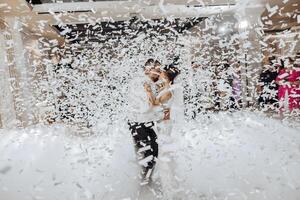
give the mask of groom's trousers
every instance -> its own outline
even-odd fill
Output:
[[[141,156],[139,160],[139,164],[143,165],[147,171],[155,166],[156,160],[158,155],[158,151],[157,136],[155,130],[153,129],[155,124],[152,122],[138,123],[140,122],[129,122],[129,128],[133,137],[137,154]]]

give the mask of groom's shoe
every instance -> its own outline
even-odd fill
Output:
[[[146,185],[150,183],[151,182],[151,178],[153,170],[153,168],[151,168],[143,167],[143,169],[141,173],[141,183],[139,184],[144,185]]]
[[[141,185],[145,185],[150,183],[152,179],[152,175],[154,170],[154,167],[150,168],[144,168],[143,172],[143,176],[142,180]]]
[[[146,178],[146,174],[147,172],[145,168],[144,167],[140,174],[141,181],[140,184],[141,186],[149,184],[149,179]]]
[[[150,179],[143,179],[140,184],[141,186],[148,185],[150,181]]]

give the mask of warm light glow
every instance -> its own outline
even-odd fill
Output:
[[[239,25],[239,28],[244,29],[248,27],[248,21],[241,21]]]
[[[226,28],[225,26],[221,26],[220,28],[219,26],[219,33],[225,33],[227,29]]]

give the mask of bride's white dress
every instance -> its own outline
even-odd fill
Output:
[[[172,130],[176,129],[177,131],[180,126],[181,122],[183,122],[183,99],[182,88],[180,84],[174,84],[169,88],[163,90],[159,92],[158,97],[169,90],[172,94],[172,97],[168,101],[163,104],[163,107],[170,108],[170,120],[163,121],[157,124],[158,134],[158,138],[159,152],[157,166],[156,168],[157,176],[160,180],[162,187],[163,195],[165,199],[175,199],[176,193],[176,189],[179,189],[178,181],[176,179],[176,172],[175,172],[177,164],[174,158],[174,154],[176,153],[176,148],[175,141],[172,135]]]

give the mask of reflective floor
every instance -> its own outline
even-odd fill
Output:
[[[103,124],[98,126],[98,131],[88,137],[82,137],[74,134],[72,129],[57,125],[49,127],[41,126],[19,130],[0,130],[0,200],[36,200],[40,199],[51,200],[121,199],[199,199],[203,200],[222,199],[235,200],[248,199],[253,200],[268,199],[273,200],[280,199],[299,200],[300,195],[300,126],[294,123],[283,122],[254,113],[238,112],[236,113],[223,113],[201,116],[198,120],[182,124],[182,131],[173,131],[171,137],[159,135],[159,139],[165,141],[160,143],[160,151],[159,158],[152,181],[149,185],[141,186],[139,178],[139,167],[136,160],[130,134],[124,122],[111,126]]]

